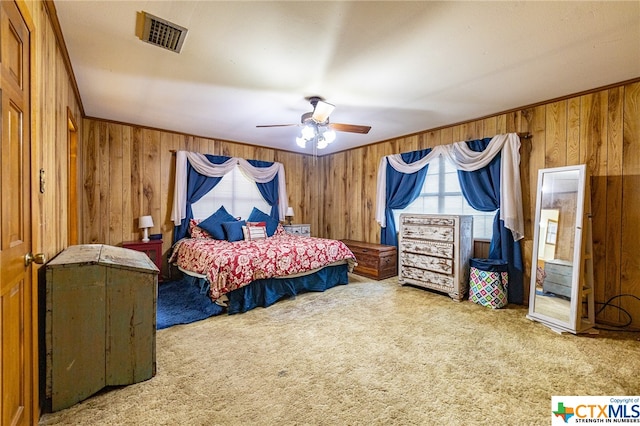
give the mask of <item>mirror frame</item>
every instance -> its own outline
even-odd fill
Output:
[[[586,175],[586,165],[567,166],[538,170],[538,177],[531,270],[531,277],[528,318],[542,323],[557,332],[581,333],[591,329],[595,324],[593,293],[593,274],[591,254],[592,249],[591,232],[591,213],[589,186]],[[537,267],[539,258],[540,230],[540,225],[542,206],[542,189],[545,175],[552,173],[578,171],[578,182],[574,231],[573,266],[571,280],[571,293],[569,320],[565,321],[536,311],[536,295]],[[586,310],[583,305],[586,296]],[[585,198],[585,194],[589,194],[589,196]]]

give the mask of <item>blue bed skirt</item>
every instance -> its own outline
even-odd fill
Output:
[[[228,301],[227,313],[231,314],[242,313],[257,307],[267,307],[286,297],[292,297],[304,292],[313,291],[320,292],[338,285],[348,284],[348,264],[326,267],[314,273],[294,278],[276,278],[256,280],[245,286],[227,293]],[[208,293],[208,284],[204,285],[200,281],[201,292]]]
[[[245,312],[259,306],[267,307],[285,297],[291,297],[303,292],[312,291],[320,292],[335,286],[348,283],[348,269],[347,264],[327,267],[312,274],[293,278],[267,279],[253,281],[253,282],[246,286],[228,293],[228,313],[232,314]]]

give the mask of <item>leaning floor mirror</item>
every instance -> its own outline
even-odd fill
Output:
[[[559,333],[595,333],[595,315],[594,308],[590,194],[585,165],[578,165],[538,170],[538,178],[530,293],[528,318],[538,321]]]

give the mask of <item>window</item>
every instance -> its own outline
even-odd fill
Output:
[[[237,165],[232,172],[227,173],[217,185],[197,202],[192,204],[192,210],[195,219],[205,219],[223,205],[228,212],[234,216],[246,219],[249,215],[254,206],[268,215],[271,211],[271,208],[261,195],[255,183],[244,175]]]
[[[422,190],[417,199],[403,210],[394,210],[394,217],[397,225],[399,221],[399,214],[406,213],[444,214],[459,215],[473,215],[473,236],[477,239],[491,239],[493,230],[493,221],[496,212],[480,212],[470,206],[462,194],[455,166],[443,157],[438,158],[430,163]]]

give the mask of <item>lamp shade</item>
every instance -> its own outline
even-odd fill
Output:
[[[150,228],[154,226],[152,216],[148,215],[146,216],[141,216],[139,219],[139,228]]]
[[[286,216],[294,216],[294,211],[292,207],[288,207],[286,212]]]
[[[326,102],[322,101],[318,101],[315,106],[312,118],[318,123],[323,123],[327,121],[332,111],[334,110],[335,106]]]

